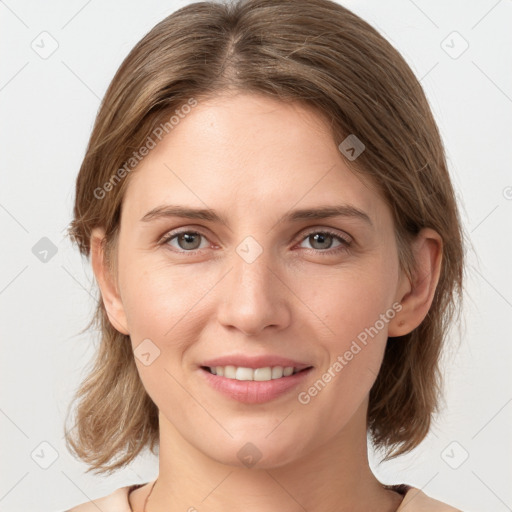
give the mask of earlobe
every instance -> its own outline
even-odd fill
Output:
[[[434,230],[430,228],[423,228],[417,236],[413,247],[416,263],[416,272],[412,281],[403,275],[403,285],[399,288],[397,299],[403,307],[393,320],[389,323],[388,336],[393,337],[406,335],[419,326],[426,316],[431,306],[440,276],[443,244],[440,235]]]
[[[123,334],[129,335],[127,327],[126,317],[116,281],[106,262],[104,245],[105,235],[103,228],[94,228],[91,235],[91,264],[100,290],[103,303],[110,321],[114,328]]]

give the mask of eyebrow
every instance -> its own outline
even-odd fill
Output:
[[[300,209],[294,210],[284,215],[279,222],[294,222],[302,220],[318,220],[336,217],[341,217],[352,218],[362,220],[373,228],[373,224],[368,214],[352,205],[346,204],[340,205]],[[146,213],[140,220],[146,222],[162,218],[177,217],[202,220],[221,223],[229,225],[226,218],[212,209],[205,209],[193,208],[177,205],[162,205],[154,208]]]

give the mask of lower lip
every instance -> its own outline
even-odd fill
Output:
[[[200,367],[200,372],[204,377],[209,385],[226,396],[245,404],[256,404],[268,402],[290,391],[303,381],[313,368],[309,368],[292,375],[268,381],[241,381],[215,375]]]

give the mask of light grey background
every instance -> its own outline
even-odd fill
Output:
[[[158,470],[156,458],[146,455],[112,477],[85,475],[85,465],[71,458],[63,443],[64,413],[93,353],[93,333],[79,334],[93,310],[95,293],[90,268],[65,237],[65,229],[71,218],[74,184],[99,103],[119,64],[136,42],[156,23],[187,2],[154,0],[149,2],[72,0],[47,2],[0,0],[0,54],[1,164],[0,215],[2,242],[0,273],[1,368],[0,423],[0,510],[55,512],[109,493],[120,486],[154,479]],[[509,321],[512,313],[511,236],[512,203],[511,142],[512,101],[512,0],[453,1],[354,1],[341,2],[375,26],[405,57],[423,85],[441,130],[465,226],[470,238],[466,303],[461,336],[455,328],[446,351],[446,405],[431,434],[412,454],[381,465],[371,459],[376,474],[386,483],[406,482],[422,489],[428,494],[467,511],[512,511],[512,440],[512,388],[510,378],[512,347]],[[43,263],[31,250],[45,236],[58,250]],[[40,466],[52,463],[53,449],[58,457],[46,470]],[[59,47],[48,57],[53,44]]]

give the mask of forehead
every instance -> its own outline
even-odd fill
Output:
[[[180,203],[202,208],[229,209],[238,215],[249,215],[256,208],[261,208],[260,214],[268,210],[287,210],[296,205],[304,208],[325,203],[336,204],[346,201],[378,218],[385,206],[371,183],[350,170],[341,154],[325,120],[313,109],[303,105],[286,103],[259,95],[249,94],[223,95],[200,103],[190,110],[139,164],[131,176],[123,202],[138,219],[149,209],[164,203]]]

